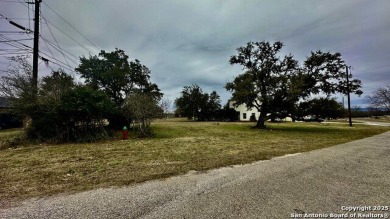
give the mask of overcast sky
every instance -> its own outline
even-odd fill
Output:
[[[302,64],[311,51],[320,50],[341,53],[347,64],[353,66],[353,76],[362,80],[364,93],[362,97],[352,96],[352,105],[364,106],[364,96],[370,93],[377,88],[390,84],[390,0],[384,0],[267,0],[158,0],[61,0],[43,0],[41,11],[44,18],[41,22],[42,35],[48,42],[40,41],[40,48],[46,57],[54,57],[64,65],[68,62],[72,69],[77,66],[77,60],[66,52],[67,60],[48,43],[56,44],[76,57],[94,55],[101,49],[112,51],[116,48],[123,49],[133,59],[138,59],[152,71],[152,81],[157,84],[165,95],[172,101],[179,96],[183,86],[197,84],[206,92],[217,91],[225,104],[231,94],[223,88],[226,83],[242,72],[240,67],[228,65],[229,56],[236,54],[235,49],[249,41],[283,41],[285,46],[281,55],[292,53]],[[25,19],[34,16],[24,0],[0,0],[0,14],[26,27],[34,27]],[[0,36],[16,39],[32,38],[32,35],[11,33],[3,31],[19,31],[16,27],[9,24],[4,18],[0,18]],[[8,63],[3,54],[11,52],[2,50],[0,54],[0,66],[3,70]],[[40,75],[48,74],[49,68],[40,63]],[[13,48],[4,43],[0,43],[0,49]],[[66,23],[70,24],[88,39],[87,40]],[[32,46],[32,39],[21,43]],[[49,67],[57,69],[57,65],[49,63]]]

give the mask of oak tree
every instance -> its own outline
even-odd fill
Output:
[[[230,64],[240,64],[243,68],[244,72],[235,78],[232,82],[228,82],[225,87],[227,90],[232,92],[232,100],[236,105],[245,104],[249,108],[255,108],[261,113],[257,121],[256,127],[261,128],[265,128],[265,122],[270,114],[274,113],[278,110],[276,106],[285,104],[289,106],[293,103],[298,100],[298,95],[291,95],[298,93],[296,85],[292,82],[297,79],[298,63],[291,54],[287,55],[282,58],[278,56],[283,46],[283,42],[276,42],[272,44],[264,41],[262,42],[250,42],[246,45],[237,49],[238,54],[230,57]]]
[[[115,106],[112,112],[106,117],[109,119],[111,127],[120,128],[127,123],[128,123],[122,109],[126,97],[134,93],[144,93],[153,97],[156,101],[160,100],[163,94],[158,87],[158,86],[150,81],[150,76],[151,72],[149,68],[141,64],[139,60],[129,61],[129,56],[122,50],[116,49],[112,52],[107,52],[103,50],[97,55],[80,58],[80,64],[76,69],[85,80],[86,84],[96,90],[104,91],[111,99],[114,102]]]
[[[176,110],[176,114],[187,117],[189,119],[195,119],[200,121],[207,120],[212,120],[215,118],[215,114],[221,107],[220,102],[220,96],[214,91],[210,94],[203,92],[201,88],[198,85],[194,84],[193,85],[184,87],[181,93],[181,96],[175,100]]]

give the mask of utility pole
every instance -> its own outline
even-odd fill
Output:
[[[39,22],[40,2],[41,4],[42,0],[35,0],[35,8],[34,27],[34,36],[33,55],[33,65],[32,84],[33,89],[34,101],[35,101],[37,97],[38,87],[38,65],[39,53],[38,55],[39,49]]]
[[[349,126],[352,127],[351,111],[350,102],[350,92],[349,77],[348,66],[346,66],[347,87],[347,97],[348,101],[347,99],[348,105],[348,112],[349,122]]]

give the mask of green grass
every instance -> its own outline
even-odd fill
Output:
[[[282,123],[268,124],[268,130],[254,129],[252,123],[224,123],[202,122],[189,122],[182,120],[162,120],[153,124],[154,138],[139,139],[133,138],[126,141],[118,140],[87,144],[35,145],[25,146],[13,149],[0,150],[0,201],[0,207],[5,206],[14,201],[32,197],[74,192],[104,187],[129,185],[133,183],[162,178],[174,175],[183,174],[191,170],[201,171],[219,167],[253,162],[287,154],[308,151],[367,137],[390,130],[390,128],[356,125],[351,128],[343,124],[295,123]],[[0,132],[0,139],[10,138],[15,134],[19,134],[17,130]]]
[[[6,129],[4,130],[0,130],[0,142],[3,141],[9,140],[15,137],[20,135],[21,134],[21,130],[19,129]]]
[[[15,138],[16,139],[20,138],[19,139],[23,138],[23,132],[20,130],[22,129],[8,129],[4,130],[0,130],[0,150],[1,150],[7,147],[10,143],[15,142]]]

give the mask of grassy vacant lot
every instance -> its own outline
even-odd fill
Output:
[[[187,122],[183,120],[167,120],[153,123],[153,129],[156,134],[155,138],[145,139],[132,138],[126,141],[118,140],[89,144],[36,145],[0,150],[0,208],[10,202],[30,197],[56,194],[64,192],[73,192],[103,187],[128,185],[137,182],[185,173],[191,170],[202,170],[231,165],[248,163],[290,153],[304,152],[374,135],[390,130],[389,128],[361,126],[357,125],[351,128],[343,124],[295,123],[288,123],[268,124],[268,130],[258,130],[251,127],[255,124],[244,123]],[[15,135],[17,131],[0,131],[0,140]]]

